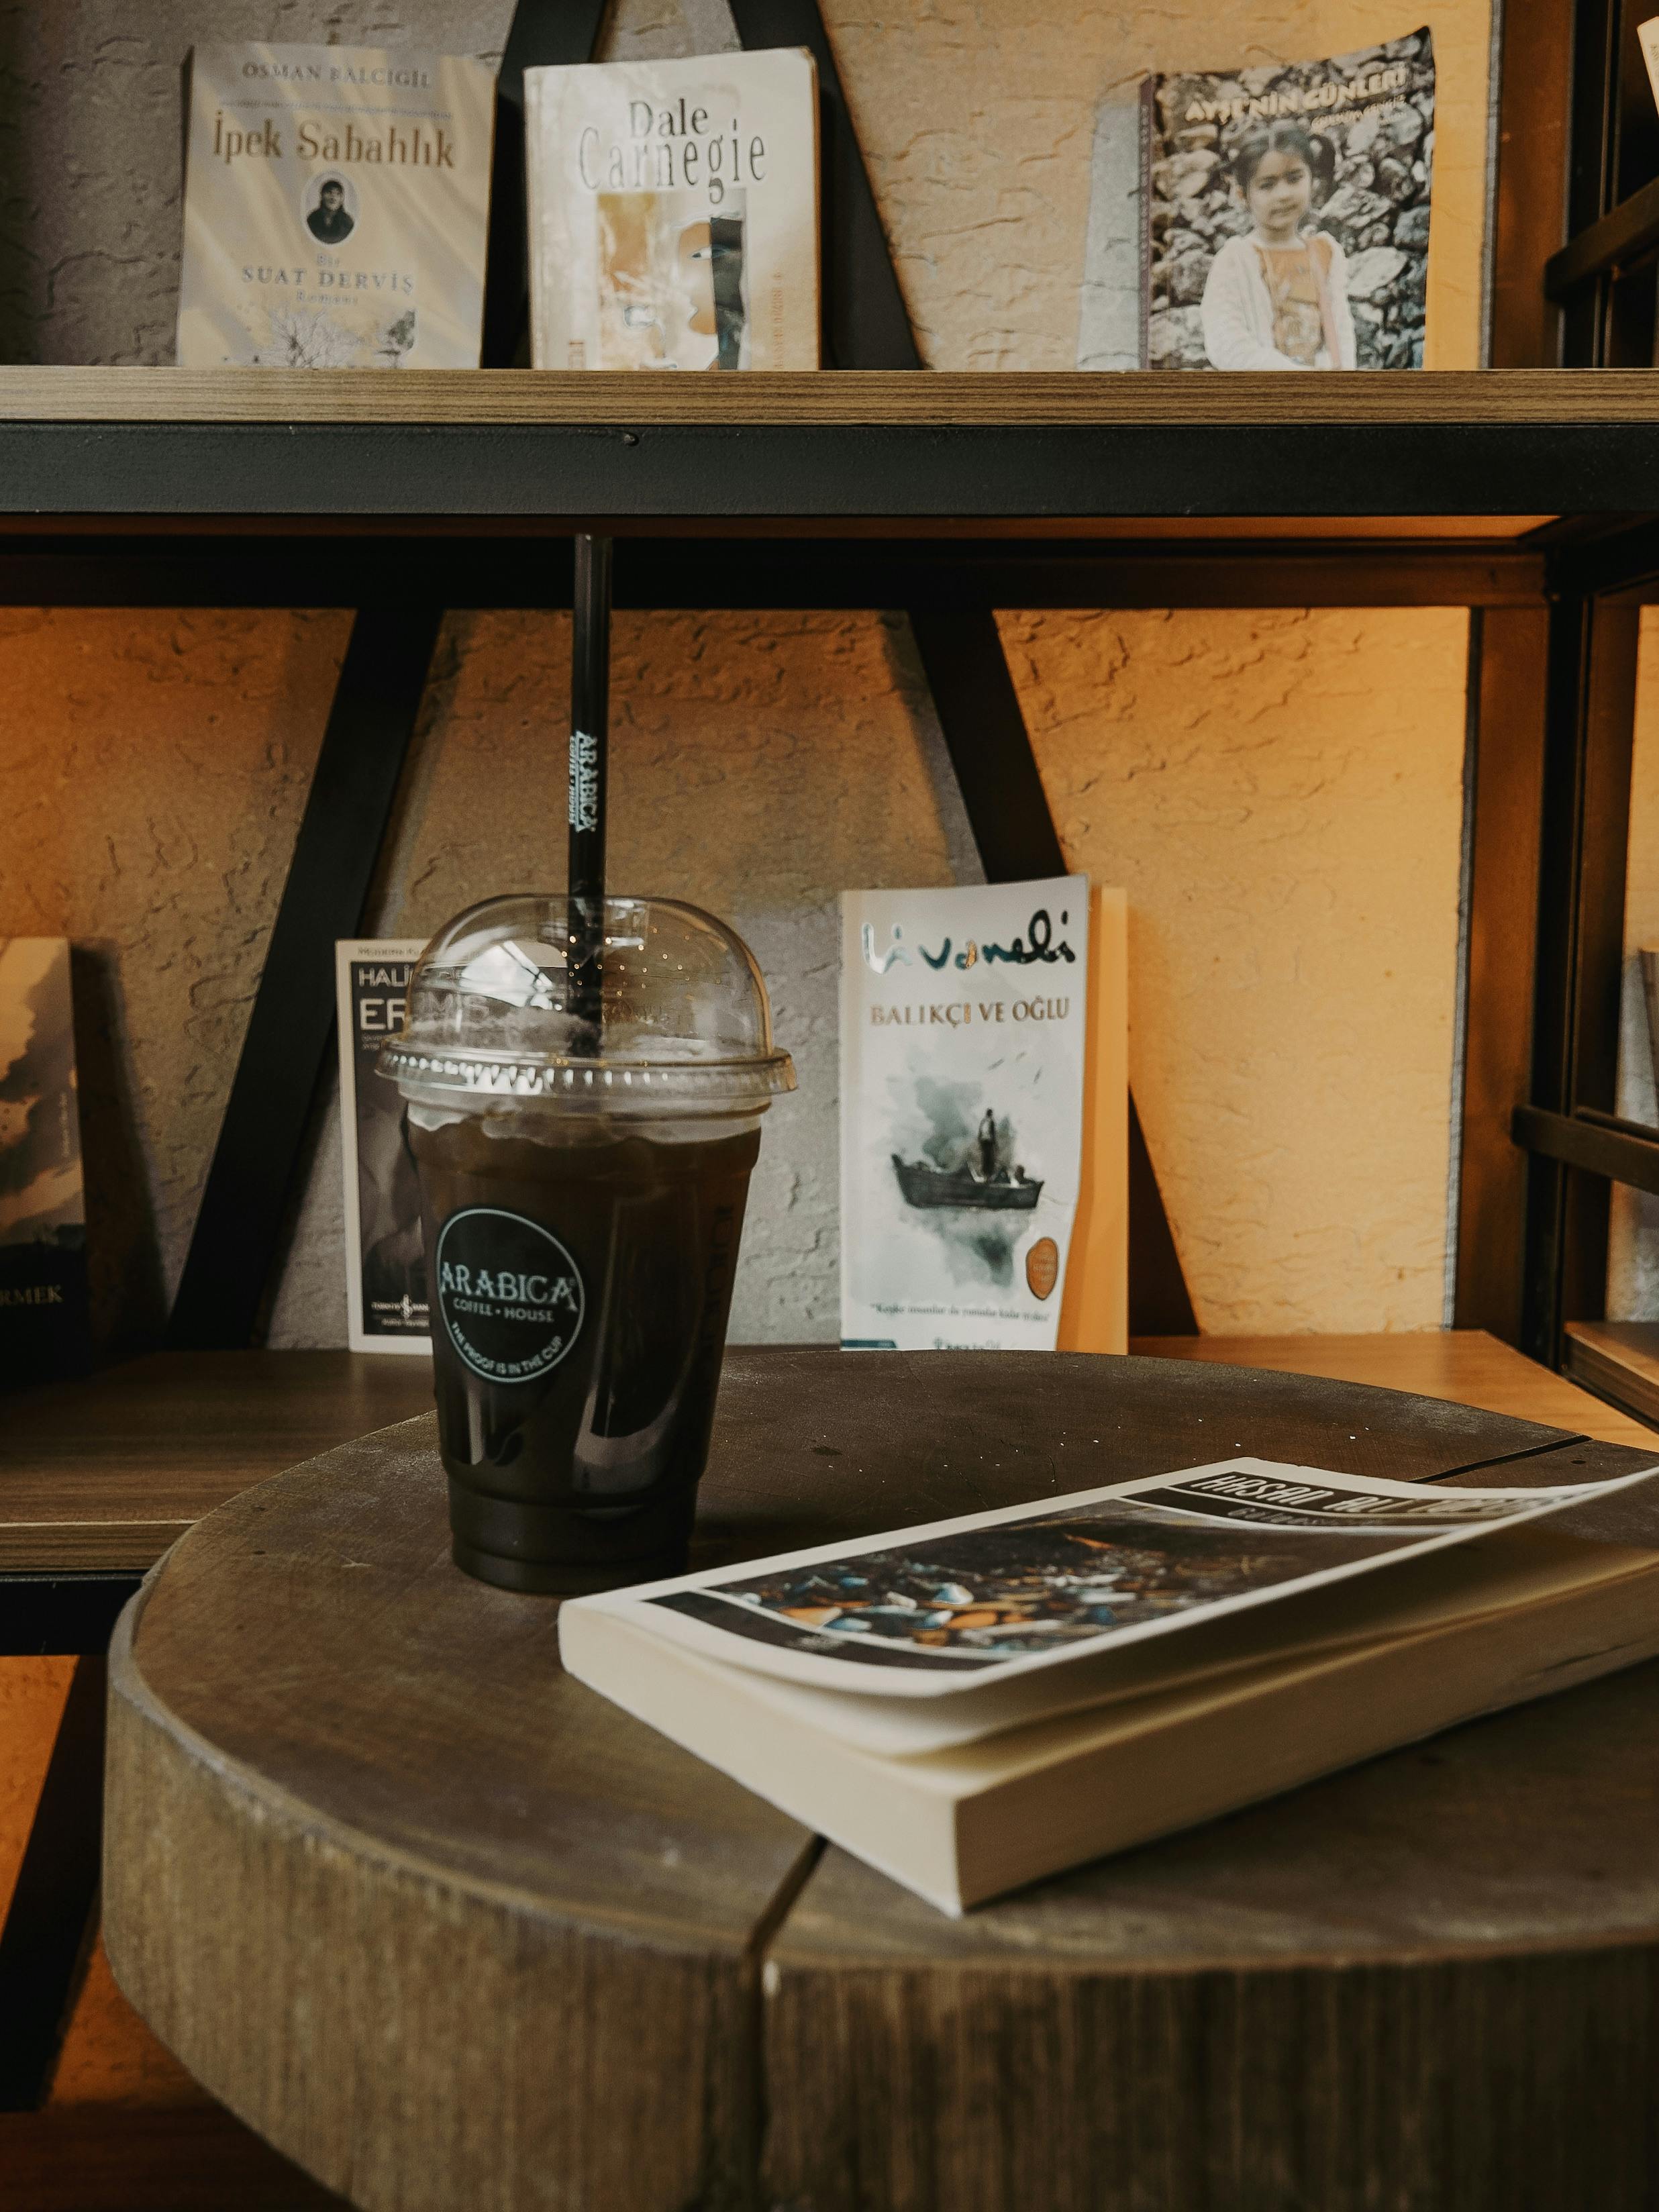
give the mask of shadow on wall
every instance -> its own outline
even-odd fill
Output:
[[[158,1340],[165,1323],[166,1307],[155,1209],[137,1127],[135,1091],[120,1004],[116,963],[112,949],[94,944],[71,946],[71,984],[87,1217],[92,1335],[94,1352],[100,1359],[149,1348]]]

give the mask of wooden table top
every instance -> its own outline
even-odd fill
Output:
[[[306,1351],[151,1354],[77,1382],[7,1395],[0,1403],[0,1571],[145,1571],[188,1526],[232,1496],[322,1451],[430,1407],[428,1363],[415,1358]],[[1399,1389],[1538,1421],[1575,1434],[1644,1449],[1654,1432],[1480,1331],[1408,1334],[1146,1340],[1136,1350],[1164,1356],[1281,1370]]]
[[[125,1617],[112,1656],[105,1939],[125,1992],[206,2086],[319,2179],[365,2208],[540,2207],[636,2212],[766,2203],[830,2212],[1280,2212],[1289,2203],[1645,2212],[1659,2175],[1648,2106],[1659,2050],[1657,1666],[1459,1730],[1171,1841],[1108,1860],[951,1923],[561,1674],[554,1603],[471,1583],[448,1565],[443,1484],[428,1418],[332,1451],[215,1511],[179,1543]],[[1211,1361],[764,1352],[729,1356],[703,1502],[699,1553],[709,1563],[1082,1487],[1243,1449],[1360,1472],[1559,1482],[1625,1470],[1646,1454],[1468,1406]]]

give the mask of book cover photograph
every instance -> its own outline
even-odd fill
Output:
[[[850,1349],[1054,1349],[1080,1181],[1089,988],[1089,880],[1081,875],[1021,884],[843,893],[841,1001],[842,1342]]]
[[[190,64],[184,235],[177,358],[182,367],[466,368],[478,366],[494,116],[494,74],[483,63],[461,57],[343,46],[198,46]]]
[[[526,71],[526,134],[531,247],[532,356],[536,367],[559,369],[789,370],[819,367],[817,70],[809,52],[790,49],[653,62],[534,68]]]
[[[375,1066],[380,1048],[403,1025],[409,979],[423,940],[345,940],[337,945],[337,990],[347,1271],[349,1346],[353,1351],[428,1353],[430,1322],[417,1176],[405,1134],[403,1102],[395,1084]]]
[[[0,938],[0,1379],[10,1384],[76,1372],[88,1356],[88,1304],[84,1197],[73,1031],[70,945],[63,938]]]
[[[694,1649],[806,1685],[915,1697],[1000,1680],[1146,1638],[1468,1540],[1497,1526],[1516,1527],[1653,1474],[1654,1468],[1572,1489],[1449,1489],[1344,1474],[1244,1456],[1052,1500],[941,1522],[868,1543],[817,1548],[744,1570],[711,1571],[631,1595],[635,1620],[648,1607],[656,1632],[688,1635]]]
[[[1141,106],[1142,366],[1168,369],[1263,370],[1415,368],[1423,367],[1435,107],[1432,35],[1426,27],[1381,45],[1313,63],[1152,76],[1144,82]],[[1093,225],[1095,250],[1104,252],[1110,225]],[[1106,156],[1097,137],[1097,182]]]

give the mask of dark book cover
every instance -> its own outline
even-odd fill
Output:
[[[0,938],[0,1382],[11,1387],[81,1372],[89,1364],[90,1349],[84,1198],[72,1019],[69,943],[61,938]]]
[[[378,1073],[375,1063],[380,1047],[403,1027],[408,980],[422,945],[410,940],[340,941],[336,946],[349,1346],[358,1351],[425,1353],[429,1350],[429,1316],[416,1173],[406,1139],[402,1100],[395,1085]]]

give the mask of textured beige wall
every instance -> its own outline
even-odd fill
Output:
[[[1620,1113],[1643,1124],[1659,1127],[1659,1101],[1656,1101],[1655,1054],[1637,953],[1642,948],[1659,947],[1659,608],[1644,608],[1642,616],[1628,848],[1625,939],[1626,951],[1623,994],[1617,1107]],[[1612,1187],[1607,1313],[1613,1320],[1659,1320],[1659,1198],[1615,1183]]]
[[[153,1328],[183,1254],[295,837],[349,618],[332,614],[0,611],[0,933],[69,935],[83,954],[76,975],[95,1310],[101,1333],[118,1341]]]
[[[1153,70],[1220,69],[1352,51],[1413,29],[1426,18],[1406,0],[1176,0],[1161,9],[1057,9],[1041,0],[907,0],[874,11],[854,0],[824,0],[848,93],[921,343],[931,365],[960,369],[1070,368],[1074,362],[1091,144],[1098,102]],[[1439,72],[1428,338],[1431,367],[1478,364],[1490,9],[1484,0],[1460,0],[1430,12]]]
[[[837,892],[855,881],[942,884],[977,871],[905,626],[892,617],[618,615],[613,639],[611,879],[619,890],[665,892],[718,911],[744,934],[769,979],[777,1033],[794,1057],[800,1088],[768,1115],[731,1323],[737,1340],[805,1341],[838,1334],[836,1137]],[[454,618],[444,644],[447,673],[432,695],[375,933],[422,938],[463,906],[499,890],[563,885],[564,736],[568,679],[568,618],[495,615]],[[325,1126],[272,1326],[274,1341],[326,1344],[344,1338],[337,1139],[332,1119]]]
[[[1010,618],[1038,747],[1072,857],[1130,884],[1134,911],[1135,1082],[1206,1327],[1425,1326],[1439,1317],[1455,915],[1462,617],[1430,614]],[[139,1326],[175,1273],[240,1036],[344,629],[337,617],[62,614],[0,621],[0,928],[69,930],[100,948],[112,1038],[103,1077],[110,1143],[142,1164],[104,1237],[106,1316]],[[767,967],[805,1091],[773,1118],[737,1310],[743,1334],[832,1334],[836,1290],[832,895],[842,884],[940,880],[969,866],[903,631],[872,617],[668,617],[624,623],[617,642],[619,852],[635,882],[702,897],[750,933]],[[1047,11],[1032,0],[902,0],[877,14],[829,0],[828,14],[926,351],[939,367],[1063,367],[1073,358],[1095,103],[1142,68],[1313,54],[1412,27],[1411,15],[1379,4],[1178,6],[1158,16]],[[14,359],[165,360],[176,273],[178,64],[193,37],[323,37],[495,50],[507,0],[309,8],[298,0],[83,0],[72,9],[0,6],[0,55],[15,96],[0,159],[0,343]],[[431,701],[386,926],[419,933],[465,897],[557,872],[553,770],[562,711],[562,626],[501,619],[453,623],[446,678]],[[1434,19],[1443,77],[1431,329],[1443,362],[1474,358],[1487,7],[1462,1]],[[277,1341],[337,1340],[343,1324],[333,1132],[324,1127],[274,1323]],[[716,44],[720,0],[623,0],[618,50]]]

